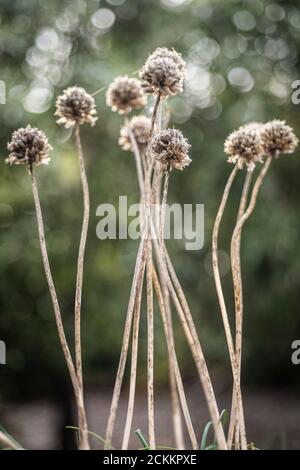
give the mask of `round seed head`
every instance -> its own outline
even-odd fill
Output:
[[[55,115],[59,118],[56,123],[64,125],[66,128],[70,128],[78,124],[79,125],[86,123],[88,123],[92,126],[94,125],[97,119],[96,114],[95,102],[94,98],[81,87],[74,86],[66,89],[56,100],[56,110]]]
[[[141,116],[136,116],[132,117],[128,124],[121,127],[120,133],[119,144],[123,150],[128,150],[133,151],[133,148],[130,136],[131,132],[135,138],[137,144],[140,148],[144,148],[148,145],[150,129],[151,129],[151,120],[147,117],[143,115],[139,115]]]
[[[144,66],[140,71],[140,78],[142,78],[144,90],[149,94],[159,94],[163,97],[180,94],[183,90],[183,84],[186,74],[186,66],[180,54],[173,50],[164,47],[162,48],[157,48],[148,58]]]
[[[127,114],[133,110],[133,109],[137,109],[145,106],[147,102],[147,97],[144,92],[141,83],[138,79],[134,78],[130,78],[127,76],[120,76],[113,81],[108,88],[106,95],[106,104],[111,107],[113,111],[117,111],[120,114]]]
[[[228,162],[235,164],[237,163],[239,168],[242,169],[246,165],[248,171],[253,171],[257,162],[262,163],[262,157],[264,153],[263,144],[261,134],[262,124],[253,122],[240,127],[240,128],[229,135],[225,141],[224,146],[224,150],[228,157]]]
[[[45,133],[37,128],[33,128],[29,125],[25,128],[21,128],[13,132],[11,140],[7,145],[7,148],[9,152],[9,155],[5,162],[11,165],[18,165],[27,163],[30,167],[34,164],[38,165],[43,164],[48,164],[50,160],[49,153],[52,148],[49,143]]]
[[[155,135],[151,142],[151,151],[154,158],[165,166],[167,170],[175,169],[182,170],[190,164],[191,160],[189,157],[188,153],[191,146],[180,130],[174,129],[165,129]]]
[[[264,150],[266,154],[278,156],[280,153],[289,154],[294,152],[297,146],[299,141],[294,132],[293,128],[287,125],[285,121],[276,120],[272,120],[264,125],[261,133],[263,142]]]

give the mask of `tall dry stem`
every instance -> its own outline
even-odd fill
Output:
[[[136,261],[134,274],[131,289],[124,328],[123,339],[119,362],[110,410],[106,431],[105,446],[105,451],[111,448],[113,434],[116,416],[124,374],[127,359],[130,337],[131,328],[134,309],[136,302],[136,298],[139,282],[140,282],[144,272],[144,265],[146,258],[146,244],[147,240],[143,234],[139,248]],[[147,221],[145,227],[145,234],[147,231]]]
[[[145,261],[144,259],[142,269],[142,273],[138,281],[136,297],[136,301],[134,311],[134,316],[132,338],[131,366],[130,373],[130,383],[128,405],[125,426],[124,430],[122,446],[122,450],[127,450],[129,442],[132,423],[134,407],[135,398],[136,382],[137,371],[138,349],[139,330],[140,318],[142,295],[143,285],[145,266]]]
[[[235,449],[238,449],[239,445],[239,440],[240,436],[238,418],[238,406],[236,398],[236,393],[233,387],[231,413],[230,418],[228,436],[228,441],[227,439],[229,450],[232,446],[233,438],[235,428]],[[251,172],[247,171],[242,191],[237,218],[237,223],[244,213],[247,204],[249,191],[253,175],[252,170]],[[241,230],[237,239],[237,243],[239,246],[238,251],[237,268],[239,271],[240,282],[242,283],[241,273],[240,250],[241,234]],[[238,349],[239,341],[242,337],[240,334],[239,339],[237,333],[242,330],[242,325],[239,325],[239,319],[236,319],[236,350]],[[240,370],[241,364],[239,358],[236,358],[236,361],[238,369],[238,373],[240,376]]]
[[[64,330],[60,308],[54,283],[51,271],[46,244],[43,219],[39,196],[35,174],[33,166],[30,166],[30,173],[35,206],[41,253],[45,272],[53,307],[59,338],[73,387],[75,395],[79,419],[79,427],[83,428],[84,424],[83,418],[84,416],[84,406],[80,387],[78,381],[73,361],[67,341]],[[87,447],[87,443],[83,441],[80,441],[79,445],[81,449],[85,449]]]
[[[234,290],[235,307],[236,315],[236,353],[238,372],[238,379],[240,382],[242,345],[242,330],[243,308],[242,283],[240,259],[240,241],[241,231],[245,223],[254,211],[259,191],[265,177],[272,161],[273,156],[271,154],[265,162],[255,182],[252,192],[249,204],[246,210],[236,223],[231,242],[231,258],[232,274]],[[240,429],[242,445],[243,449],[243,439],[245,440],[246,436],[241,433],[244,432]]]
[[[168,352],[169,361],[173,364],[168,368],[173,372],[175,381],[175,386],[177,385],[179,398],[192,446],[194,450],[198,449],[198,444],[188,407],[181,375],[176,355],[173,332],[171,325],[171,318],[167,308],[165,308],[164,299],[158,276],[153,265],[153,282],[157,297],[162,319]],[[185,448],[181,421],[181,413],[178,414],[178,409],[180,413],[179,402],[177,407],[173,410],[174,414],[173,415],[175,436],[179,446],[178,449]],[[176,401],[178,397],[176,393]]]
[[[78,156],[83,195],[83,216],[81,233],[77,264],[77,272],[76,283],[74,319],[75,333],[75,356],[76,372],[81,392],[83,404],[84,402],[82,364],[81,331],[81,311],[82,297],[83,275],[85,251],[87,238],[90,210],[90,204],[89,189],[85,166],[82,146],[80,136],[79,124],[76,125],[75,132],[75,140]],[[83,425],[79,429],[80,438],[83,442],[85,447],[89,449],[88,438],[88,429],[85,408],[80,419]]]
[[[228,315],[224,296],[222,286],[219,268],[218,251],[218,241],[220,226],[231,188],[238,171],[238,165],[235,165],[229,176],[226,184],[224,190],[213,228],[212,243],[212,262],[215,284],[225,332],[232,370],[234,387],[233,388],[237,403],[239,420],[241,430],[244,430],[244,417],[242,399],[238,377],[238,369],[236,361],[235,346],[234,344]],[[231,448],[232,439],[227,441],[230,444],[229,449]]]
[[[227,450],[227,446],[223,428],[220,419],[219,411],[217,405],[215,396],[212,385],[207,366],[199,339],[195,327],[190,311],[181,305],[169,275],[166,263],[164,261],[164,255],[160,252],[161,248],[156,239],[155,229],[152,222],[151,226],[153,242],[156,251],[159,271],[161,277],[167,285],[173,302],[176,309],[194,359],[201,384],[203,388],[214,429],[217,443],[220,450]]]

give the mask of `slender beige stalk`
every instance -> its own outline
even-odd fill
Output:
[[[125,124],[127,127],[129,133],[130,141],[132,146],[135,159],[137,175],[137,176],[142,203],[144,200],[144,170],[142,165],[142,161],[140,153],[139,147],[136,140],[131,128],[130,127],[128,117],[126,116],[125,120]]]
[[[168,311],[165,307],[163,294],[155,268],[153,266],[153,281],[161,314],[167,347],[169,360],[172,364],[168,369],[173,372],[173,376],[177,385],[180,402],[182,408],[185,421],[192,445],[193,450],[198,449],[198,445],[197,440],[190,415],[180,371],[176,355],[174,341],[173,331],[170,325],[170,317],[167,312]],[[179,407],[179,403],[175,409],[173,414],[175,435],[178,448],[180,450],[185,449],[181,420],[181,416]],[[176,393],[176,400],[178,400],[178,396]],[[171,387],[171,392],[174,390]]]
[[[14,440],[9,438],[9,436],[8,436],[0,430],[0,442],[7,447],[14,450],[23,450],[23,448],[17,445]]]
[[[111,448],[113,434],[116,416],[124,374],[128,352],[131,328],[134,308],[136,301],[137,288],[143,274],[144,270],[143,266],[146,258],[146,244],[147,240],[143,233],[139,247],[131,289],[127,312],[124,329],[122,346],[113,394],[106,432],[105,447],[105,451]],[[145,232],[148,230],[147,223],[146,221],[145,228]]]
[[[149,232],[147,259],[147,337],[148,341],[147,362],[147,373],[148,381],[147,379],[148,415],[148,431],[149,445],[150,449],[155,450],[155,436],[154,413],[154,323],[153,300],[152,268],[152,246]]]
[[[75,129],[75,138],[76,148],[78,153],[80,173],[83,195],[83,216],[81,234],[78,255],[75,300],[74,320],[75,332],[75,356],[76,370],[78,381],[81,390],[83,405],[84,403],[83,383],[82,366],[81,335],[81,314],[82,294],[83,278],[84,260],[87,237],[90,211],[90,204],[89,189],[85,166],[82,146],[80,136],[79,123]],[[88,429],[85,408],[81,419],[83,426],[79,428],[79,435],[85,448],[89,450],[88,433]]]
[[[180,405],[180,400],[179,393],[176,387],[176,380],[175,371],[176,365],[172,359],[172,355],[170,355],[168,350],[169,377],[169,380],[171,399],[172,408],[173,424],[176,448],[184,450],[185,449],[182,420]],[[172,312],[171,308],[169,291],[167,286],[164,286],[162,294],[166,313],[166,317],[168,324],[171,340],[174,344],[174,337],[172,316]],[[195,446],[195,441],[192,440],[192,445]],[[197,440],[196,443],[197,446]]]
[[[232,171],[226,183],[221,202],[218,210],[213,229],[212,240],[212,263],[217,294],[221,312],[223,321],[224,327],[233,373],[235,373],[235,369],[234,365],[235,359],[235,350],[228,316],[223,292],[222,287],[220,274],[219,270],[218,253],[218,239],[220,226],[230,191],[234,180],[237,174],[238,170],[237,164]]]
[[[160,226],[159,241],[162,248],[162,253],[164,257],[164,252],[163,248],[164,242],[164,233],[165,219],[165,215],[167,200],[169,181],[169,169],[166,170],[165,175],[163,190],[163,193],[161,207],[161,217]]]
[[[238,370],[236,360],[235,349],[225,302],[219,269],[218,254],[218,239],[220,226],[226,205],[231,188],[238,171],[238,166],[236,165],[233,169],[228,179],[226,184],[213,228],[212,243],[212,262],[217,295],[221,312],[228,349],[230,358],[234,385],[234,392],[236,396],[241,431],[242,432],[244,428],[244,417],[241,392],[240,389],[240,385],[238,379]],[[230,445],[232,441],[229,438]],[[228,446],[229,450],[232,446]]]
[[[153,134],[159,108],[161,97],[159,93],[156,98],[152,115],[151,124],[149,135],[149,142],[148,149],[150,145],[150,141]]]
[[[236,353],[238,372],[238,379],[240,383],[242,341],[242,328],[243,312],[242,289],[241,269],[240,262],[240,237],[243,226],[254,211],[259,191],[265,177],[272,161],[272,156],[270,155],[264,164],[255,182],[247,209],[239,219],[236,224],[231,241],[231,258],[232,274],[234,290],[234,294],[236,317]],[[243,430],[240,428],[242,448],[244,447],[243,443],[246,439],[246,435],[243,435]]]
[[[236,431],[235,436],[235,449],[237,449],[239,445],[239,439],[240,435],[239,431],[238,414],[238,405],[237,403],[235,390],[233,387],[231,413],[230,418],[228,436],[227,442],[229,450],[232,446],[234,432],[234,428]],[[240,219],[244,212],[247,204],[249,191],[252,179],[253,174],[252,170],[251,172],[247,171],[242,191],[238,213],[237,218],[237,223],[239,219]],[[239,270],[240,282],[242,282],[241,275],[240,250],[241,233],[240,231],[237,241],[239,247],[238,251],[239,255],[237,262],[238,263],[237,268]],[[236,357],[237,367],[240,368],[239,360]],[[237,335],[236,338],[236,349],[238,349],[237,342]],[[238,319],[236,319],[236,326],[238,323]]]
[[[149,229],[148,222],[150,218],[150,205],[146,202],[150,200],[150,195],[151,177],[154,163],[149,159],[150,143],[155,123],[158,108],[160,100],[160,96],[158,94],[154,108],[151,121],[151,128],[149,136],[149,141],[147,151],[147,156],[148,160],[147,165],[147,170],[145,176],[145,199],[147,212],[145,209],[145,222],[141,236],[141,241],[139,247],[132,284],[128,306],[124,329],[123,340],[117,373],[115,383],[109,416],[106,430],[105,449],[106,450],[111,448],[113,433],[123,379],[128,352],[130,335],[134,308],[136,301],[137,287],[143,275],[144,269],[143,270],[144,263],[147,258],[147,245]]]
[[[163,178],[163,172],[160,164],[156,163],[153,184],[153,199],[157,209],[161,208],[156,215],[158,216],[158,224],[159,242],[162,247],[164,240],[164,234],[165,212],[167,200],[169,177],[169,169],[166,171],[163,192],[162,201],[160,204],[161,192],[161,186]],[[172,409],[173,424],[176,448],[180,449],[184,449],[184,440],[180,407],[180,403],[176,386],[176,381],[173,362],[169,354],[168,353],[169,375],[170,391],[171,395]],[[169,325],[170,331],[173,337],[173,326],[168,287],[162,278],[163,287],[162,291],[165,307],[169,321]],[[159,251],[163,256],[163,250]]]
[[[210,378],[203,353],[191,313],[180,284],[176,275],[177,285],[177,292],[174,288],[168,272],[168,268],[165,257],[166,253],[163,236],[164,231],[165,211],[167,200],[167,196],[169,181],[169,168],[165,175],[162,202],[161,217],[159,243],[159,252],[158,257],[161,256],[162,273],[163,283],[167,285],[180,318],[192,351],[199,375],[201,381],[211,414],[212,419],[215,429],[216,438],[221,449],[226,449],[226,442],[224,432],[221,424],[219,421],[219,413]]]
[[[35,205],[40,245],[42,258],[47,281],[53,306],[54,313],[59,337],[61,345],[75,394],[76,402],[79,416],[81,420],[84,414],[84,408],[80,389],[73,361],[66,338],[62,321],[61,312],[53,279],[49,262],[45,238],[44,226],[41,207],[39,197],[34,168],[30,166],[30,171],[34,201]],[[82,428],[84,422],[80,421],[79,426]],[[80,447],[82,445],[85,443],[80,443]]]
[[[139,327],[140,321],[141,304],[142,298],[143,283],[145,267],[145,260],[143,260],[142,274],[138,281],[136,297],[136,302],[134,310],[134,318],[132,338],[132,348],[131,363],[130,380],[130,384],[128,404],[126,420],[123,437],[122,450],[127,450],[129,442],[133,415],[135,398],[136,382],[137,370],[138,348]]]
[[[169,291],[183,328],[187,340],[193,356],[197,370],[203,389],[213,424],[217,443],[220,450],[227,450],[227,446],[223,428],[220,421],[220,417],[211,381],[201,345],[189,309],[183,309],[172,283],[169,275],[166,263],[164,261],[164,255],[160,252],[161,248],[156,239],[155,229],[152,222],[151,227],[153,243],[157,254],[157,258],[160,275],[164,280],[167,283]]]
[[[169,355],[168,359],[169,369],[169,379],[172,409],[173,424],[176,448],[181,449],[185,448],[181,413],[180,406],[180,402],[176,385],[176,380],[171,359]],[[165,197],[163,198],[165,201],[161,203],[161,195],[163,176],[163,171],[160,164],[157,161],[156,167],[156,171],[154,175],[153,188],[153,200],[157,209],[156,216],[157,225],[161,240],[163,240],[163,235],[164,229],[161,224],[164,223],[165,215],[162,215],[161,210],[162,206],[166,203],[167,193],[168,187],[164,188]],[[163,291],[163,297],[166,310],[170,319],[170,329],[173,336],[173,326],[169,292],[167,286],[164,286]],[[168,186],[168,181],[166,181],[167,186]]]
[[[185,448],[184,444],[184,440],[180,407],[180,403],[176,386],[176,382],[171,358],[168,353],[169,377],[171,398],[172,406],[172,410],[173,424],[176,448],[183,450]],[[156,220],[157,227],[160,227],[161,219],[161,215],[159,209],[160,205],[161,207],[160,200],[161,184],[163,175],[163,171],[161,170],[161,166],[157,161],[154,170],[154,174],[152,188],[152,200],[156,207],[157,211],[155,212]],[[170,305],[168,289],[167,288],[163,290],[164,301],[166,309],[170,309]],[[172,330],[172,321],[170,327]],[[171,312],[170,317],[171,319]]]

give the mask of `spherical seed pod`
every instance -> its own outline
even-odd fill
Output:
[[[66,89],[56,100],[56,110],[55,115],[59,118],[56,123],[64,125],[67,128],[69,128],[87,123],[93,126],[97,120],[95,104],[95,99],[81,87],[74,86]]]
[[[25,128],[21,128],[13,132],[11,140],[7,145],[7,148],[9,152],[9,157],[5,160],[7,164],[14,165],[27,164],[31,167],[33,165],[48,164],[50,160],[49,153],[52,148],[45,133],[37,128],[33,128],[29,125]]]
[[[130,113],[133,109],[137,109],[141,108],[145,106],[147,102],[147,97],[144,92],[141,83],[138,79],[134,78],[130,78],[127,76],[120,76],[113,81],[108,88],[106,95],[106,104],[113,109],[112,110],[121,114],[126,114]]]
[[[179,94],[183,91],[183,83],[186,76],[186,66],[180,54],[174,50],[170,50],[164,47],[162,48],[157,48],[148,58],[145,64],[140,71],[140,77],[142,80],[142,84],[146,93],[151,94],[158,94],[163,97],[166,97]]]
[[[180,130],[174,129],[165,129],[156,134],[151,141],[151,152],[153,157],[158,161],[163,164],[166,170],[170,170],[174,168],[181,171],[191,163],[188,153],[191,146]]]
[[[287,125],[285,121],[277,120],[273,120],[268,122],[263,126],[261,134],[265,153],[270,155],[274,155],[278,157],[280,153],[286,154],[290,154],[294,152],[297,146],[299,141],[294,132],[293,128]]]
[[[248,171],[253,171],[257,162],[262,163],[262,159],[264,152],[263,144],[261,134],[262,125],[259,123],[250,123],[240,127],[229,135],[225,141],[224,146],[224,150],[228,157],[228,162],[235,164],[237,163],[239,168],[242,169],[246,165]]]
[[[138,146],[143,149],[147,147],[149,141],[149,137],[151,126],[151,121],[149,117],[142,115],[132,117],[128,123],[121,127],[120,133],[119,144],[123,150],[133,151],[133,148],[130,136],[131,131]]]

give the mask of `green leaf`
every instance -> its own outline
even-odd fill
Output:
[[[135,433],[140,440],[143,446],[143,450],[149,450],[149,444],[147,442],[140,429],[137,429],[135,432]]]

